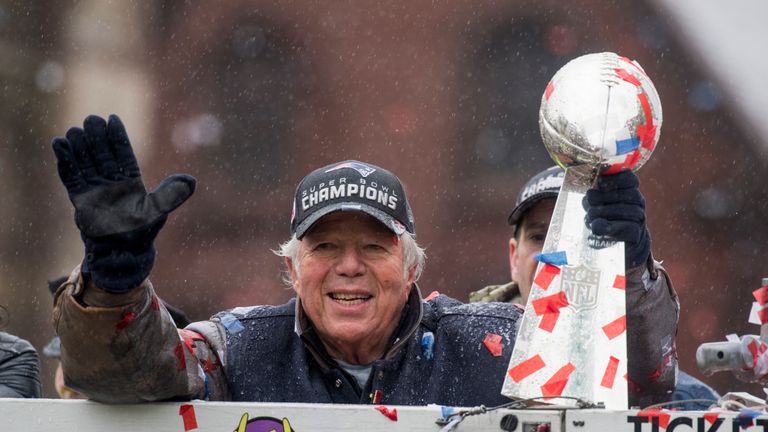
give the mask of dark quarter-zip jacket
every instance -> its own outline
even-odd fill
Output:
[[[328,355],[297,299],[278,306],[239,307],[215,315],[210,320],[193,323],[179,331],[148,280],[126,294],[109,294],[84,281],[77,268],[67,282],[60,287],[55,296],[54,322],[62,344],[62,362],[66,385],[100,402],[114,403],[190,399],[270,402],[363,403],[405,405],[494,406],[510,401],[500,394],[523,310],[510,303],[465,304],[444,295],[431,295],[425,301],[414,283],[396,330],[383,357],[372,364],[368,380],[363,387]],[[675,384],[676,358],[672,355],[678,310],[676,297],[663,276],[647,284],[628,284],[627,334],[629,351],[628,378],[631,382],[630,401],[634,406],[667,401]]]

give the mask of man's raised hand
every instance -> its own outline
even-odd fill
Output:
[[[57,166],[59,175],[75,208],[75,221],[85,244],[86,256],[82,273],[89,274],[98,287],[111,292],[124,292],[139,285],[148,275],[153,265],[155,253],[153,242],[169,213],[185,202],[194,193],[196,182],[193,176],[178,174],[167,177],[153,192],[147,193],[141,178],[139,167],[123,124],[116,115],[111,115],[108,121],[92,114],[84,120],[83,128],[69,128],[65,138],[54,138],[52,145],[58,161]]]

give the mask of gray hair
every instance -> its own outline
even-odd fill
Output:
[[[425,265],[426,256],[425,249],[419,246],[413,234],[406,231],[398,237],[403,245],[404,278],[407,278],[410,270],[414,268],[414,282],[418,280],[422,273]],[[281,244],[278,249],[272,251],[277,255],[285,258],[289,258],[293,263],[295,269],[298,273],[300,268],[299,252],[301,241],[294,235],[291,239]],[[289,286],[294,286],[290,272],[287,269],[284,273],[283,281]]]

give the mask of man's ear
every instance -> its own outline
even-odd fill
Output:
[[[515,237],[509,238],[509,253],[510,273],[512,281],[517,281],[519,278],[517,261],[518,263],[517,248],[517,241]]]
[[[287,267],[290,274],[293,287],[294,291],[298,294],[300,290],[300,284],[298,276],[298,266],[294,266],[293,260],[289,257],[285,257],[285,263]]]
[[[409,287],[412,286],[415,281],[415,278],[417,266],[415,265],[409,269],[407,279],[407,283]]]

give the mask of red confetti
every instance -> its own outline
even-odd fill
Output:
[[[372,399],[372,403],[375,404],[380,404],[383,398],[383,393],[384,392],[379,389],[378,389],[374,391]]]
[[[537,315],[542,315],[548,313],[558,312],[560,308],[564,307],[569,305],[565,292],[561,291],[560,292],[534,300],[532,303],[534,310]]]
[[[643,93],[639,93],[638,98],[643,109],[646,122],[646,124],[641,131],[638,125],[638,134],[641,139],[642,147],[649,150],[653,150],[656,131],[656,127],[653,122],[653,117],[649,102],[646,95]]]
[[[631,65],[636,70],[640,73],[647,77],[647,75],[641,67],[633,61],[627,57],[619,56],[619,59]]]
[[[568,381],[569,375],[575,370],[575,366],[572,363],[568,362],[565,366],[561,367],[545,384],[541,386],[541,391],[543,396],[560,396]]]
[[[190,330],[182,329],[178,329],[177,331],[182,338],[189,351],[194,354],[194,340],[200,340],[200,341],[204,340],[202,336],[198,333]]]
[[[631,168],[636,165],[639,160],[642,156],[640,150],[636,150],[631,153],[627,155],[623,164],[626,168]]]
[[[620,163],[616,163],[611,165],[608,169],[605,170],[600,174],[605,175],[612,175],[617,173],[627,166],[629,161],[632,156],[632,154],[628,154],[625,158],[625,160]]]
[[[159,304],[157,297],[153,295],[151,299],[150,309],[151,307],[151,309],[156,311],[160,309]]]
[[[753,368],[756,363],[758,357],[764,353],[768,348],[768,344],[754,340],[747,346],[753,358]]]
[[[115,328],[116,332],[120,332],[126,328],[135,318],[136,314],[132,311],[127,311],[123,313],[120,321],[115,324]]]
[[[189,352],[194,354],[194,342],[191,338],[185,337],[183,339],[184,345],[188,348]]]
[[[535,284],[545,290],[547,290],[552,281],[560,272],[560,268],[551,264],[545,263],[542,267],[540,271],[534,280]]]
[[[672,362],[673,356],[675,359],[677,355],[676,351],[676,347],[673,343],[673,348],[662,360],[662,367],[668,367]]]
[[[623,163],[616,163],[618,164],[613,164],[608,168],[602,171],[601,175],[613,175],[617,173],[624,167]]]
[[[637,97],[638,97],[645,116],[646,122],[647,127],[654,127],[652,113],[649,101],[645,93],[638,93]]]
[[[539,323],[539,328],[543,330],[551,333],[555,326],[559,318],[559,313],[549,313],[544,315],[543,315]]]
[[[615,71],[621,79],[637,87],[640,87],[641,85],[640,81],[635,77],[629,73],[626,69],[616,68]]]
[[[627,382],[628,386],[628,390],[629,394],[639,394],[643,393],[644,390],[642,386],[640,386],[637,382],[633,380],[628,377],[628,374],[625,373],[623,377]]]
[[[600,385],[607,388],[612,389],[614,384],[615,378],[620,360],[616,357],[610,356]]]
[[[190,430],[197,429],[198,426],[195,413],[194,406],[190,404],[184,404],[179,407],[179,414],[183,420],[184,428],[185,432]]]
[[[498,357],[502,355],[503,345],[501,336],[493,333],[487,333],[483,342],[485,346],[488,350],[494,357]]]
[[[424,299],[428,301],[431,300],[440,295],[441,294],[437,291],[433,291]]]
[[[508,373],[515,382],[520,382],[527,377],[545,367],[545,364],[538,354],[513,367],[508,370]]]
[[[719,413],[715,412],[708,412],[704,414],[703,413],[703,418],[708,422],[712,424],[713,424],[718,417],[719,417]]]
[[[203,370],[206,372],[210,372],[216,369],[217,364],[216,362],[211,360],[212,359],[206,359],[203,364]]]
[[[768,308],[764,308],[759,310],[758,310],[757,314],[759,319],[760,319],[761,324],[765,324],[768,323]]]
[[[660,364],[648,377],[650,382],[655,382],[662,376],[662,371],[668,367],[671,364],[674,354],[671,352],[663,358]]]
[[[656,125],[637,125],[636,131],[642,147],[651,150],[654,148],[654,142],[656,134]]]
[[[618,336],[626,330],[626,315],[622,315],[622,316],[611,322],[602,327],[603,330],[609,340],[611,340]]]
[[[395,408],[391,410],[384,406],[377,406],[374,408],[383,414],[383,415],[393,421],[397,421],[398,420],[397,413],[397,409]]]
[[[759,288],[752,292],[753,295],[756,300],[761,306],[766,304],[767,302],[768,304],[768,286],[764,286],[760,288]]]
[[[552,81],[550,81],[547,86],[545,92],[545,98],[547,101],[550,97],[554,89],[554,85],[553,85]]]
[[[199,333],[195,331],[186,329],[178,329],[178,332],[185,337],[194,340],[204,341],[204,337]]]
[[[614,281],[613,286],[615,288],[623,290],[626,288],[626,279],[624,275],[617,275]]]
[[[661,376],[661,370],[662,369],[658,368],[654,370],[654,372],[649,375],[649,381],[652,382],[656,382]]]
[[[174,350],[174,354],[179,362],[179,367],[178,365],[177,371],[181,371],[186,369],[186,364],[184,352],[184,347],[180,341],[175,348]]]
[[[644,410],[638,411],[636,415],[638,417],[645,417],[649,419],[647,420],[651,423],[653,418],[658,418],[658,423],[660,427],[666,429],[669,423],[670,417],[671,417],[669,413],[663,411],[659,408],[650,408]]]
[[[536,314],[542,316],[542,318],[539,323],[539,328],[540,328],[551,333],[559,317],[560,309],[569,305],[565,292],[561,291],[560,292],[534,300],[532,303]]]
[[[633,167],[641,156],[640,150],[636,150],[631,153],[627,154],[624,161],[612,165],[601,173],[603,175],[612,175],[617,173],[624,168],[629,168]]]

